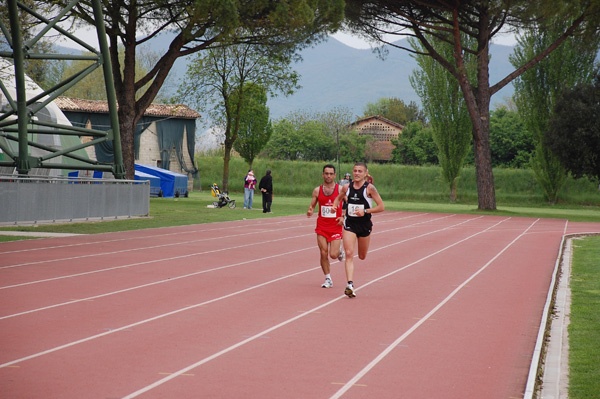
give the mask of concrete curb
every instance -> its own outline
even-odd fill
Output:
[[[52,237],[66,237],[82,235],[84,234],[62,233],[40,232],[32,232],[10,231],[4,231],[0,230],[0,236],[12,236],[35,237],[45,238]]]

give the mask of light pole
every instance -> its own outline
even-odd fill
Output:
[[[340,151],[339,134],[339,127],[336,127],[337,146],[337,152],[338,170],[338,177],[341,177],[340,155]]]

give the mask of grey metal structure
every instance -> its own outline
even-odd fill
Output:
[[[0,21],[0,29],[12,51],[0,51],[0,57],[12,59],[16,86],[16,99],[11,96],[6,86],[0,80],[0,89],[9,102],[9,107],[0,113],[0,137],[14,142],[18,140],[18,153],[0,141],[0,147],[6,159],[0,160],[0,166],[15,166],[19,175],[26,175],[34,168],[91,170],[112,172],[116,178],[122,179],[126,176],[122,155],[118,121],[116,97],[100,0],[91,0],[93,7],[100,50],[99,51],[57,25],[61,18],[69,12],[80,0],[73,0],[51,20],[35,12],[17,0],[6,0],[10,23],[10,29]],[[94,70],[103,67],[111,127],[108,131],[86,129],[44,121],[35,116],[51,102]],[[24,59],[85,60],[93,61],[90,66],[78,72],[40,94],[28,98],[25,84]],[[69,38],[94,55],[82,56],[63,54],[37,54],[28,50],[52,29]],[[30,133],[80,136],[93,136],[93,141],[59,149],[40,144],[28,138]],[[113,140],[114,156],[114,163],[103,163],[73,154],[77,150],[103,142]],[[23,42],[19,17],[19,9],[40,21],[44,28],[30,40]],[[45,155],[35,157],[30,155],[29,148],[37,148],[45,151]],[[61,162],[55,162],[59,157],[63,157]],[[78,160],[70,164],[69,160]]]
[[[67,222],[93,220],[111,220],[149,215],[149,205],[150,185],[149,181],[132,181],[120,179],[62,178],[35,177],[31,176],[24,177],[6,176],[0,176],[0,225],[13,225]],[[43,201],[38,200],[43,197]]]

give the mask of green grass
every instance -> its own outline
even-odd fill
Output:
[[[600,394],[600,327],[600,236],[595,236],[573,241],[575,246],[572,267],[572,276],[571,283],[572,299],[569,332],[569,399],[583,399],[598,398]]]
[[[448,203],[449,191],[441,176],[441,168],[437,166],[409,166],[393,164],[369,164],[369,171],[379,192],[384,200],[423,202]],[[272,170],[275,194],[282,196],[305,196],[316,186],[321,183],[321,173],[324,162],[284,161],[257,159],[252,166],[259,180],[268,168]],[[497,206],[519,206],[534,207],[546,205],[543,192],[529,169],[494,168],[494,178]],[[585,206],[600,207],[600,192],[597,184],[585,179],[576,179],[568,178],[560,192],[558,201],[560,206]],[[208,190],[212,182],[222,186],[223,162],[222,158],[209,156],[200,156],[196,158],[201,177],[195,186],[201,186],[203,190]],[[458,181],[458,203],[477,205],[477,191],[474,167],[464,167]],[[249,166],[240,158],[235,157],[230,162],[229,193],[243,193],[243,179]],[[341,175],[352,170],[352,164],[341,163]]]

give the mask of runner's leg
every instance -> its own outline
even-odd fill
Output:
[[[358,253],[359,259],[363,260],[366,258],[368,250],[370,243],[370,235],[366,237],[358,237],[357,242],[358,240]]]
[[[343,229],[343,243],[346,256],[345,263],[345,268],[347,279],[347,281],[353,281],[354,266],[353,262],[355,243],[356,245],[356,237],[355,233]]]
[[[341,244],[341,240],[337,239],[339,240],[334,240],[330,242],[329,254],[332,259],[336,259],[338,258],[340,254]]]
[[[328,257],[328,245],[326,237],[321,235],[317,234],[317,241],[320,252],[320,264],[322,268],[324,275],[330,274],[330,263]]]

